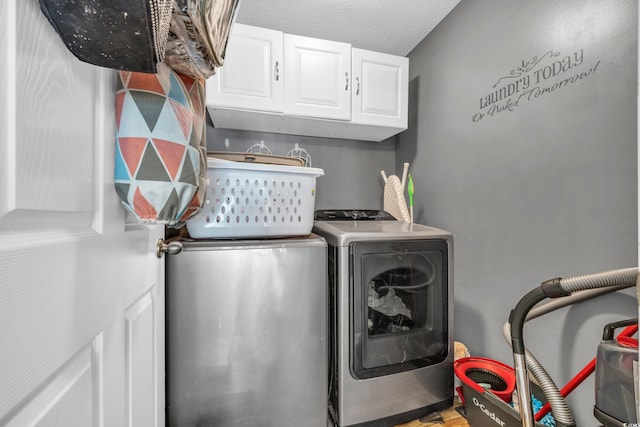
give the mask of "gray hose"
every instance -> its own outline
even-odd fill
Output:
[[[592,298],[610,292],[634,286],[638,280],[638,268],[629,268],[560,279],[557,283],[566,294],[564,298],[557,299],[550,302],[533,308],[526,316],[525,321],[529,320],[564,306]],[[558,424],[571,426],[576,424],[565,401],[554,382],[536,359],[525,347],[526,361],[526,366],[540,385],[545,396],[551,405],[554,417]],[[502,332],[511,344],[511,326],[508,322]],[[531,407],[521,408],[521,411],[531,411]],[[532,415],[523,413],[523,424],[525,419],[524,415]],[[572,292],[579,292],[572,296]]]
[[[630,287],[635,285],[638,278],[638,268],[629,268],[623,269],[615,270],[561,279],[560,285],[565,291],[570,292],[601,288],[605,288],[615,286],[623,286]]]

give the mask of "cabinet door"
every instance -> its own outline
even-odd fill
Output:
[[[282,71],[283,55],[282,46],[283,32],[235,23],[233,27],[229,39],[223,66],[216,70],[216,74],[207,80],[207,104],[211,105],[255,110],[283,112],[283,98]]]
[[[351,48],[349,44],[286,34],[284,38],[285,60],[285,114],[322,118],[349,120],[351,113]]]
[[[356,123],[403,128],[407,128],[408,110],[408,68],[409,62],[408,58],[353,48],[352,53],[353,96],[352,101],[352,121]]]

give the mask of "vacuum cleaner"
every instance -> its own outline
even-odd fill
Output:
[[[505,336],[510,342],[513,352],[515,376],[518,404],[522,427],[532,427],[536,425],[531,399],[530,374],[535,378],[551,408],[557,427],[574,427],[576,424],[562,394],[548,374],[524,345],[523,328],[525,322],[541,315],[565,306],[593,298],[600,295],[638,285],[638,268],[629,268],[567,278],[556,278],[546,281],[522,297],[510,314],[508,322],[505,326]],[[628,412],[628,416],[636,416],[634,420],[620,420],[606,413],[607,408],[598,407],[605,402],[595,402],[594,415],[606,427],[614,427],[633,424],[637,424],[637,414]],[[633,370],[629,369],[623,374],[629,381],[633,382]],[[612,353],[620,350],[605,344],[606,352]],[[612,335],[605,329],[604,343],[611,340]],[[637,362],[637,347],[626,352],[633,357],[634,351]],[[552,299],[547,303],[539,305],[545,299]],[[596,383],[596,389],[605,388]],[[604,360],[603,352],[600,357]]]
[[[638,420],[636,394],[636,381],[633,373],[638,361],[638,340],[630,336],[638,330],[638,318],[608,324],[604,328],[602,342],[598,345],[595,373],[596,392],[595,397],[594,416],[602,423],[607,426],[622,427],[637,424]],[[614,339],[615,330],[622,327],[626,328]]]
[[[543,427],[547,426],[566,427],[575,427],[575,422],[564,398],[592,373],[596,371],[596,402],[593,415],[606,427],[627,427],[637,424],[633,366],[638,360],[638,341],[630,337],[638,330],[637,318],[606,325],[596,357],[560,390],[534,356],[524,345],[523,326],[525,322],[563,307],[636,285],[639,276],[637,267],[568,278],[557,278],[546,281],[523,297],[511,312],[508,321],[504,324],[503,333],[513,352],[514,368],[493,360],[479,357],[467,357],[454,361],[454,372],[463,384],[457,390],[464,406],[469,424],[474,427]],[[614,339],[615,330],[622,327],[626,328]]]

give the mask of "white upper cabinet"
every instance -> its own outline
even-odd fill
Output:
[[[287,34],[277,31],[235,23],[229,38],[224,65],[216,70],[216,74],[207,80],[206,95],[208,112],[215,127],[298,135],[376,141],[382,141],[406,129],[408,112],[408,58],[351,48],[351,44]]]
[[[283,32],[235,23],[233,27],[228,42],[224,65],[216,70],[216,74],[207,80],[206,95],[208,105],[214,105],[254,110],[283,112],[283,82],[282,78],[283,56]]]
[[[285,74],[285,114],[343,120],[349,120],[351,115],[351,88],[350,84],[351,64],[351,45],[343,43],[294,35],[284,34]]]
[[[352,48],[352,75],[353,79],[351,120],[356,123],[403,128],[407,128],[408,116],[407,106],[408,102],[408,68],[409,62],[408,58],[385,54],[377,52]]]

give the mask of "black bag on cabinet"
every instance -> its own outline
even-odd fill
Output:
[[[229,33],[240,0],[39,0],[41,9],[70,52],[82,61],[95,65],[120,70],[149,73],[157,73],[159,63],[164,62],[177,72],[198,79],[205,79],[214,74],[215,68],[222,65]]]
[[[107,68],[150,73],[156,73],[158,65],[164,58],[172,11],[173,0],[40,0],[40,8],[60,37],[69,51],[82,61]]]

